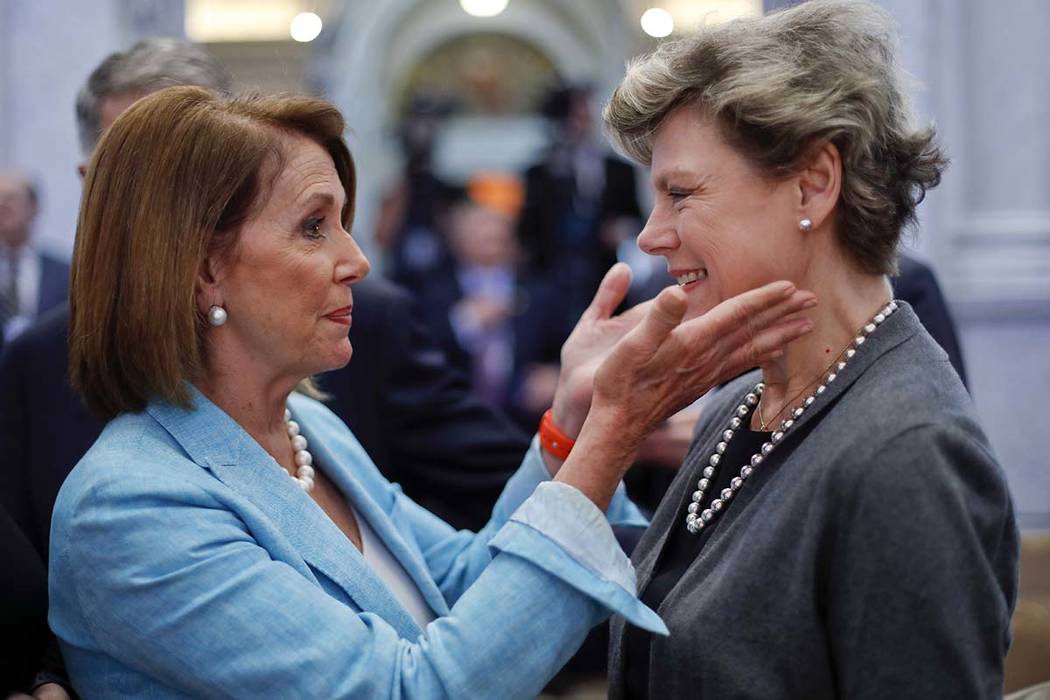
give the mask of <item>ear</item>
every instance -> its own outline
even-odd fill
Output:
[[[224,302],[222,293],[221,284],[223,266],[216,256],[210,254],[201,261],[198,272],[196,287],[197,306],[200,313],[207,314],[208,310],[214,305],[222,306]]]
[[[832,215],[839,198],[841,188],[842,170],[841,155],[836,146],[828,140],[813,145],[807,153],[804,165],[798,174],[798,219],[807,218],[811,220],[814,228],[820,228]]]
[[[77,171],[80,178],[82,181],[86,177],[87,169],[87,163],[82,161],[77,167]]]

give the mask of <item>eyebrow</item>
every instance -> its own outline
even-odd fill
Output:
[[[304,208],[315,204],[319,204],[327,206],[334,206],[336,201],[334,196],[330,193],[326,192],[315,192],[308,197],[303,203]]]
[[[692,173],[680,168],[675,167],[660,173],[658,177],[654,180],[654,188],[659,191],[667,189],[671,180],[687,179],[690,183],[695,182],[695,187],[703,187],[707,181],[707,177]]]

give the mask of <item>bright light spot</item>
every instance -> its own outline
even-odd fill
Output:
[[[644,13],[641,18],[641,25],[644,32],[650,36],[657,38],[661,38],[669,36],[674,31],[674,20],[671,14],[667,10],[660,8],[651,8]]]
[[[504,11],[508,4],[509,0],[460,0],[460,4],[463,10],[472,16],[483,17],[493,17],[498,15]]]
[[[304,12],[295,16],[291,22],[290,27],[290,34],[295,41],[302,42],[309,42],[315,40],[322,30],[322,20],[317,14],[310,12]]]

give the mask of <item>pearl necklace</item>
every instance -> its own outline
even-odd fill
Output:
[[[780,426],[740,470],[739,475],[730,480],[730,486],[722,490],[706,509],[700,510],[700,504],[714,480],[720,461],[736,431],[744,427],[744,420],[759,402],[765,385],[759,382],[736,409],[701,474],[687,510],[686,527],[691,534],[697,534],[712,523],[718,514],[724,510],[756,468],[764,461],[806,411],[846,367],[847,363],[866,340],[899,306],[892,300],[864,326],[845,351],[844,359],[834,364],[822,382],[815,390],[790,412],[789,417],[781,421]]]
[[[310,493],[314,487],[314,479],[315,471],[312,465],[312,455],[307,449],[308,444],[305,436],[300,434],[300,425],[292,419],[290,411],[286,409],[284,415],[287,433],[290,439],[294,455],[294,461],[297,467],[297,474],[290,476],[304,492]]]

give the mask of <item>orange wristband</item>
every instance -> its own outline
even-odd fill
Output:
[[[576,442],[570,438],[555,425],[552,415],[552,409],[548,409],[542,416],[539,427],[539,437],[542,448],[555,458],[565,460]]]

